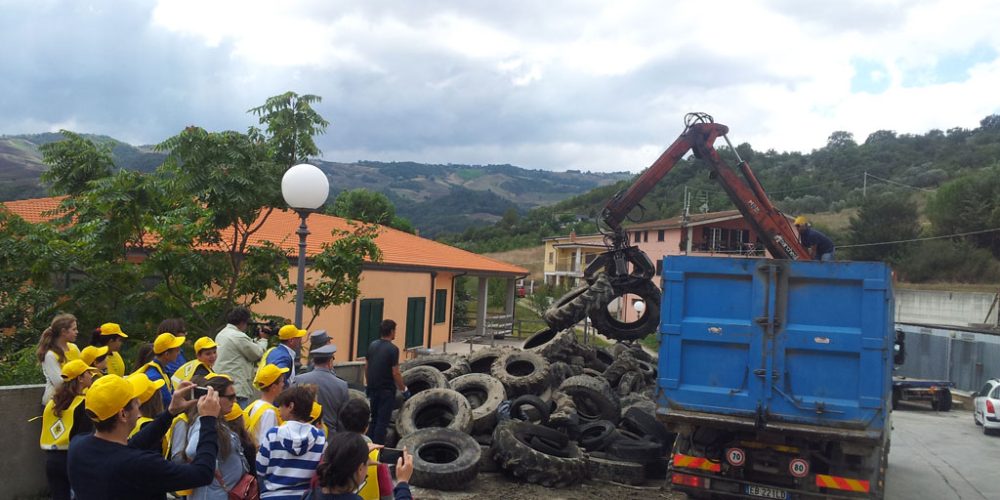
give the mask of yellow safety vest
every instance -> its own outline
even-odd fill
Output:
[[[161,377],[165,382],[165,386],[170,393],[173,393],[174,387],[170,377],[166,376],[165,372],[163,370],[155,361],[151,361],[138,369],[133,373],[144,373],[151,367],[155,369],[159,373]]]
[[[279,346],[273,347],[270,348],[266,350],[258,363],[258,370],[263,367],[267,364],[267,359],[270,353],[280,346],[280,343]]]
[[[178,423],[183,421],[187,424],[191,424],[186,413],[181,413],[173,419],[170,427],[164,437],[163,443],[164,449],[164,458],[171,461],[172,445],[172,436]],[[174,492],[175,496],[182,497],[193,494],[193,488],[188,490],[182,490]]]
[[[380,494],[378,480],[378,465],[369,465],[367,476],[365,480],[358,489],[357,494],[365,500],[380,500]],[[378,459],[378,450],[372,450],[369,454],[370,461],[377,463]]]
[[[208,373],[209,374],[213,373],[212,369],[206,366],[198,358],[187,362],[179,367],[174,373],[172,377],[172,381],[175,387],[184,381],[190,381],[192,377],[193,377],[199,366],[204,366]]]
[[[113,374],[121,377],[125,377],[126,368],[125,364],[119,352],[110,352],[107,361],[107,374]]]
[[[42,430],[40,438],[40,447],[44,450],[68,450],[70,438],[70,434],[74,424],[74,414],[75,410],[84,400],[84,396],[81,395],[74,398],[67,409],[62,412],[59,418],[54,413],[54,401],[50,400],[46,405],[43,412],[42,425]]]
[[[272,404],[262,400],[258,400],[259,404],[253,403],[244,410],[244,414],[245,426],[248,432],[252,436],[256,436],[257,432],[256,428],[261,418],[266,410],[273,410],[275,414],[277,425],[281,425],[283,422],[280,416],[278,409]]]
[[[133,429],[130,433],[128,437],[131,439],[135,434],[139,432],[144,425],[149,422],[153,421],[153,418],[143,417],[139,417]]]
[[[66,352],[64,354],[66,362],[81,358],[80,357],[80,351],[78,347],[73,343],[68,343]]]

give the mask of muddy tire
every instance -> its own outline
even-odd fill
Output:
[[[472,432],[475,434],[491,432],[496,424],[496,410],[500,403],[507,398],[503,385],[496,379],[489,375],[478,373],[471,373],[457,377],[449,382],[450,388],[462,394],[469,403],[472,410]]]
[[[620,460],[643,464],[655,461],[663,457],[664,453],[661,448],[661,444],[648,440],[640,440],[625,438],[620,438],[612,443],[607,450],[608,454]]]
[[[626,411],[621,422],[621,427],[638,435],[645,439],[651,440],[660,444],[662,453],[668,452],[672,447],[676,434],[669,431],[663,423],[659,422],[653,414],[636,407],[632,407]]]
[[[639,485],[645,482],[646,474],[645,467],[641,464],[618,460],[606,454],[600,453],[591,453],[587,457],[588,474],[590,478],[617,483],[622,483],[632,485]]]
[[[625,373],[620,379],[616,388],[616,392],[619,397],[623,397],[633,393],[640,392],[644,384],[643,377],[639,372],[633,371]]]
[[[448,380],[441,371],[429,366],[417,366],[409,369],[401,373],[404,385],[410,390],[412,395],[414,395],[429,389],[440,388],[448,388]],[[401,406],[401,400],[397,406]]]
[[[570,436],[575,436],[579,425],[579,418],[572,398],[564,393],[556,391],[552,395],[552,403],[556,406],[549,417],[549,427],[565,429]]]
[[[579,287],[569,292],[560,298],[547,310],[543,314],[543,319],[552,330],[559,331],[567,329],[580,322],[593,311],[604,309],[613,296],[614,290],[606,274],[600,273],[593,284]]]
[[[470,370],[469,364],[464,357],[450,354],[436,354],[421,356],[415,359],[403,362],[400,367],[402,373],[410,369],[419,366],[428,366],[438,369],[449,380],[461,375],[467,374]]]
[[[655,381],[657,373],[657,368],[652,364],[654,363],[645,361],[636,358],[636,362],[639,368],[639,372],[642,376],[644,381],[648,383]]]
[[[566,379],[574,375],[575,374],[571,366],[565,362],[561,361],[558,361],[550,363],[550,385],[557,387]]]
[[[617,360],[610,365],[603,373],[604,378],[614,387],[617,387],[622,377],[627,372],[639,372],[639,365],[637,360],[627,352],[619,356]]]
[[[492,376],[501,382],[505,388],[509,399],[526,394],[540,394],[548,388],[550,367],[548,361],[536,353],[525,351],[512,351],[503,355],[494,362],[491,372]]]
[[[584,424],[579,427],[579,435],[577,440],[580,445],[589,452],[601,451],[607,449],[619,436],[614,423],[604,420],[598,420],[596,421]]]
[[[572,346],[576,341],[573,329],[555,330],[547,328],[537,332],[524,341],[520,347],[524,350],[534,352],[551,361],[556,360],[564,360],[573,353]]]
[[[488,473],[500,472],[500,467],[493,458],[491,451],[491,446],[488,444],[480,444],[481,450],[481,454],[478,466],[479,472]],[[492,437],[489,441],[492,442]]]
[[[587,467],[584,455],[574,443],[567,441],[560,454],[566,456],[555,456],[535,450],[530,443],[533,439],[541,438],[549,440],[558,440],[557,436],[566,437],[557,431],[540,426],[516,421],[508,421],[497,428],[493,445],[491,449],[494,459],[507,474],[521,480],[550,487],[563,487],[576,484],[586,477]]]
[[[614,288],[614,293],[604,302],[604,306],[595,309],[589,314],[592,324],[597,331],[608,338],[627,341],[640,339],[656,331],[659,325],[661,292],[652,281],[645,280],[631,282],[623,286]],[[627,294],[637,295],[646,303],[646,309],[642,316],[636,321],[627,323],[617,320],[607,309],[606,305],[615,297],[623,296]]]
[[[421,429],[442,427],[452,429],[464,433],[469,433],[472,428],[472,409],[467,399],[459,392],[449,389],[428,389],[412,397],[406,401],[400,411],[396,424],[396,428],[400,436],[405,438]]]
[[[620,404],[618,398],[613,394],[609,385],[605,380],[584,375],[569,378],[560,385],[559,390],[572,397],[581,421],[588,422],[602,419],[617,424],[620,418]]]
[[[511,401],[510,413],[512,419],[528,422],[540,425],[546,425],[549,421],[551,411],[549,403],[534,395],[527,394],[518,397]]]
[[[409,482],[416,486],[441,490],[464,490],[476,477],[483,449],[471,436],[459,431],[443,428],[430,428],[416,431],[400,441],[398,446],[407,448],[413,456],[413,474]]]
[[[470,373],[478,373],[489,374],[493,363],[501,356],[506,353],[512,351],[513,348],[505,346],[493,346],[474,351],[466,356],[466,360],[470,367]]]

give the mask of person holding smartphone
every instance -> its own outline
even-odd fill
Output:
[[[317,468],[319,486],[311,490],[303,499],[310,500],[363,500],[355,491],[363,487],[368,478],[368,468],[370,464],[370,450],[379,449],[379,445],[367,443],[360,434],[349,432],[340,432],[332,435],[324,454],[323,461]],[[413,472],[413,456],[404,448],[396,463],[396,476],[398,481],[393,492],[393,499],[398,500],[413,500],[408,482]]]

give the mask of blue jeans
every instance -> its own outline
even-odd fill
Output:
[[[369,426],[368,435],[375,444],[384,444],[388,427],[395,405],[396,393],[395,389],[367,389],[366,391],[370,404],[372,416],[372,424]]]

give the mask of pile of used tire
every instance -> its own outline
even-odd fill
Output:
[[[393,415],[386,446],[408,448],[415,458],[412,485],[446,490],[465,489],[478,472],[502,471],[515,479],[554,487],[572,484],[591,478],[638,485],[650,479],[667,477],[667,457],[675,437],[654,417],[655,405],[652,399],[657,370],[655,360],[637,345],[615,344],[609,349],[579,344],[572,330],[555,331],[547,328],[527,339],[520,349],[511,347],[489,347],[466,355],[444,354],[425,355],[401,364],[402,377],[412,394]]]

